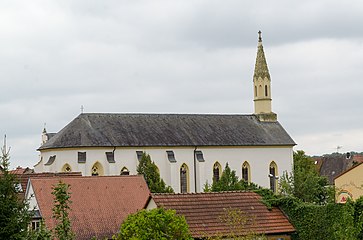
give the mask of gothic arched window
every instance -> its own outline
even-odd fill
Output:
[[[186,164],[184,162],[180,168],[180,189],[181,193],[187,193],[189,190],[189,170]]]
[[[274,192],[278,191],[277,190],[278,177],[277,174],[277,166],[275,162],[271,162],[269,168],[269,173],[270,185],[270,189]]]
[[[125,167],[123,167],[120,172],[120,175],[129,175],[130,174],[128,169]]]
[[[217,162],[216,162],[213,167],[213,182],[218,182],[220,178],[221,172],[221,165]]]
[[[242,178],[244,181],[249,183],[251,181],[250,176],[250,166],[248,162],[246,161],[245,161],[242,166]]]
[[[94,176],[100,176],[104,175],[103,169],[102,165],[98,162],[96,162],[92,167],[91,171],[91,175]]]
[[[269,86],[265,85],[265,95],[267,98],[268,94],[268,87]]]
[[[263,96],[263,93],[262,90],[263,92],[262,85],[259,85],[258,90],[258,95],[259,97]]]
[[[72,170],[69,164],[67,162],[62,168],[62,170],[60,171],[65,172],[71,172]]]

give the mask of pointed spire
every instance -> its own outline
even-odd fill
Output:
[[[263,48],[262,41],[261,31],[258,32],[259,36],[258,43],[258,47],[256,61],[254,75],[254,79],[257,79],[261,77],[262,79],[267,78],[270,80],[270,76],[266,60]]]

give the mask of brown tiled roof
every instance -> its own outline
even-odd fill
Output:
[[[229,210],[241,212],[244,216],[240,219],[244,218],[249,219],[243,228],[237,227],[238,234],[244,235],[249,232],[268,235],[273,234],[286,234],[294,232],[294,228],[280,209],[273,207],[270,211],[261,201],[261,197],[257,194],[253,192],[243,192],[240,191],[236,192],[205,193],[183,194],[152,194],[152,197],[158,207],[163,207],[167,209],[174,209],[179,214],[185,216],[187,222],[191,233],[193,237],[228,236],[231,232],[231,227],[236,227],[227,224],[223,218]]]
[[[15,174],[17,180],[21,185],[21,190],[23,190],[19,192],[20,199],[23,200],[25,195],[26,190],[29,177],[30,178],[47,178],[51,177],[70,176],[82,176],[81,172],[63,172],[59,173],[43,172],[44,173],[24,172],[26,173],[21,173]]]
[[[18,175],[19,174],[33,173],[34,171],[34,170],[27,167],[25,168],[23,168],[19,166],[16,169],[8,171],[12,174]]]
[[[56,222],[52,218],[53,199],[52,190],[52,186],[56,185],[60,179],[64,182],[70,185],[71,199],[72,203],[71,206],[70,217],[72,224],[72,230],[75,232],[77,240],[89,239],[95,236],[99,239],[109,238],[119,230],[122,222],[128,215],[137,211],[143,208],[149,197],[150,193],[146,184],[142,176],[128,176],[113,176],[91,177],[31,178],[30,181],[34,190],[36,199],[38,203],[40,212],[45,221],[47,228],[53,228]]]
[[[353,162],[358,163],[362,163],[363,161],[363,155],[353,155],[352,158]]]

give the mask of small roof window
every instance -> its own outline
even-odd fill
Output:
[[[56,156],[57,155],[54,155],[50,156],[47,162],[46,164],[45,162],[45,165],[49,165],[53,164],[54,160],[55,162]]]
[[[115,163],[114,154],[114,152],[106,152],[106,157],[108,162],[111,163]]]
[[[140,161],[142,157],[143,153],[143,151],[136,151],[136,153],[138,161]]]
[[[86,152],[78,152],[78,163],[86,163]]]
[[[205,162],[204,157],[202,151],[195,151],[196,159],[200,162]]]
[[[166,151],[169,162],[173,163],[177,162],[175,158],[174,152],[172,151]]]

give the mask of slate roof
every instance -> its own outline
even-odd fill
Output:
[[[120,228],[122,222],[129,214],[134,213],[143,208],[147,201],[150,195],[147,185],[142,176],[131,176],[114,176],[70,177],[54,178],[56,177],[46,178],[31,178],[30,183],[33,187],[41,215],[45,220],[46,227],[52,229],[55,225],[55,221],[52,217],[53,200],[52,187],[58,183],[61,178],[64,183],[70,184],[71,200],[72,202],[70,206],[71,210],[69,215],[71,220],[73,233],[75,232],[77,240],[88,240],[95,236],[99,239],[110,239]]]
[[[189,226],[189,230],[194,238],[221,236],[227,236],[232,233],[231,226],[234,230],[233,234],[243,235],[249,232],[252,233],[269,235],[288,234],[295,232],[294,228],[280,209],[274,207],[270,210],[261,202],[261,198],[258,194],[251,192],[236,191],[234,192],[202,193],[180,194],[152,194],[152,198],[158,207],[163,207],[166,209],[175,209],[176,213],[184,216]],[[233,226],[227,224],[225,218],[226,214],[229,210],[242,213],[241,220],[248,219],[243,227]]]
[[[131,146],[135,147],[162,146],[288,146],[296,145],[293,140],[278,122],[260,122],[255,115],[184,114],[122,114],[100,113],[83,113],[78,116],[48,141],[37,150],[60,148],[83,147],[100,147]]]
[[[334,153],[330,154],[327,154],[321,157],[316,157],[312,158],[314,159],[321,162],[321,166],[319,172],[321,176],[326,176],[328,179],[330,184],[333,185],[334,183],[334,179],[336,178],[342,173],[353,166],[355,164],[360,163],[363,159],[361,154],[351,154],[351,158],[347,158],[347,156],[344,152],[343,154],[339,153]]]

